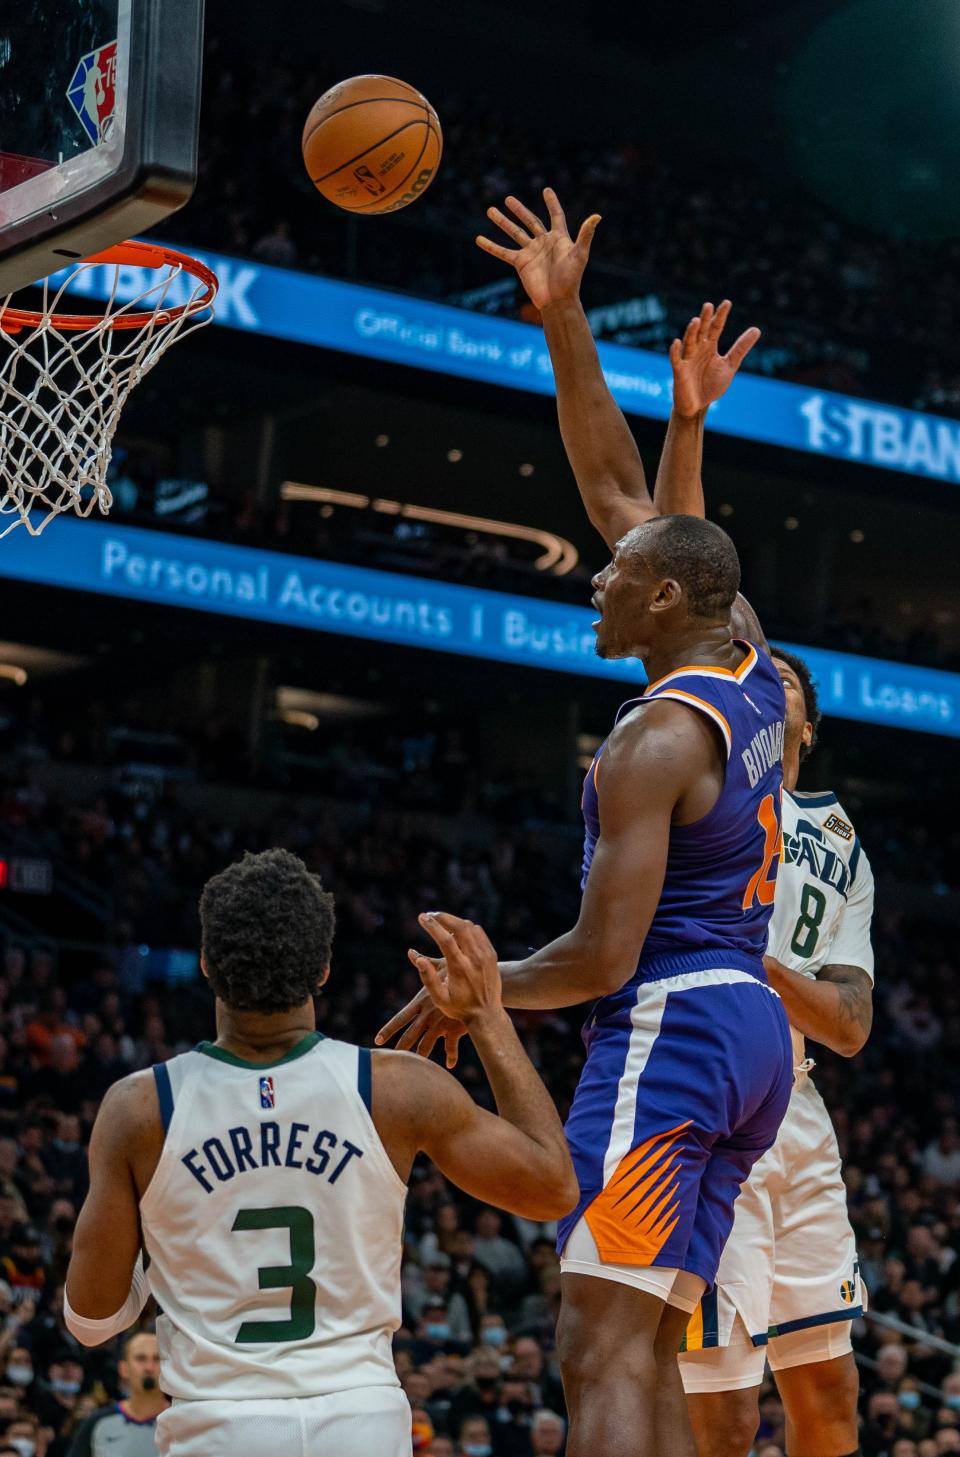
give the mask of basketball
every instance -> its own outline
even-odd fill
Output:
[[[375,215],[399,210],[417,199],[432,182],[442,154],[442,133],[437,113],[423,95],[407,83],[382,75],[361,75],[338,84],[322,95],[309,112],[303,131],[302,148],[307,173],[322,195],[344,210],[361,215]]]

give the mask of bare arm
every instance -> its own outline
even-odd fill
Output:
[[[395,1162],[405,1175],[416,1151],[425,1151],[447,1177],[472,1196],[536,1220],[557,1218],[574,1206],[579,1192],[556,1108],[522,1046],[502,1005],[496,953],[480,926],[443,913],[431,913],[420,920],[443,951],[446,977],[441,976],[431,958],[414,954],[428,994],[447,1016],[458,1020],[471,1035],[496,1100],[499,1117],[476,1105],[462,1086],[433,1063],[404,1054],[380,1053],[374,1060],[374,1117]]]
[[[730,300],[724,300],[717,309],[710,301],[703,304],[700,314],[691,319],[682,339],[673,339],[669,354],[673,376],[673,406],[655,486],[654,502],[658,515],[677,514],[706,515],[701,472],[706,414],[709,406],[725,394],[747,355],[760,337],[760,330],[753,326],[743,332],[724,356],[719,353],[720,340],[732,309]]]
[[[650,704],[613,731],[601,762],[598,780],[601,828],[577,922],[572,930],[524,960],[502,967],[504,1004],[515,1007],[559,1007],[589,1000],[615,992],[633,975],[662,890],[672,812],[686,785],[690,749],[699,749],[700,726],[688,710],[674,703]]]
[[[675,809],[688,789],[703,775],[715,770],[717,747],[707,720],[670,701],[654,701],[624,720],[612,734],[603,757],[599,779],[601,830],[577,922],[573,929],[523,961],[501,965],[504,1005],[519,1008],[554,1008],[579,1004],[617,991],[633,974],[662,890],[670,827]],[[440,1036],[448,1037],[448,1064],[461,1031],[444,1022],[443,1015],[421,994],[392,1018],[377,1036],[381,1042],[404,1029],[398,1045],[428,1054]]]
[[[651,501],[638,448],[630,429],[605,380],[594,340],[578,295],[599,216],[590,216],[572,241],[558,196],[549,188],[543,191],[550,218],[550,229],[514,196],[505,201],[513,217],[491,207],[487,216],[520,247],[512,250],[482,237],[476,239],[480,248],[514,267],[530,299],[540,311],[554,369],[561,436],[589,518],[611,549],[629,529],[658,514],[704,514],[700,471],[704,415],[709,404],[725,392],[760,331],[747,330],[723,359],[716,348],[731,306],[726,301],[716,312],[710,303],[690,323],[682,341],[675,340],[670,352],[674,371],[674,406],[658,471],[656,496]]]
[[[505,200],[512,217],[496,208],[489,208],[488,217],[520,247],[511,249],[478,236],[480,248],[514,267],[530,299],[540,311],[554,369],[561,437],[589,517],[610,548],[632,527],[656,514],[647,486],[644,470],[634,437],[605,380],[594,340],[579,298],[579,287],[599,217],[594,214],[584,222],[575,241],[571,239],[559,200],[550,188],[543,192],[550,216],[550,229],[514,196]]]
[[[764,960],[771,986],[779,993],[791,1024],[800,1032],[845,1057],[855,1056],[866,1043],[872,1024],[873,1010],[872,999],[873,985],[869,974],[860,967],[839,964],[825,966],[814,979],[788,968],[768,955]]]
[[[154,1090],[145,1083],[146,1074],[136,1074],[113,1085],[105,1096],[93,1128],[89,1152],[90,1187],[75,1228],[66,1285],[68,1301],[76,1314],[96,1321],[114,1315],[126,1302],[141,1243],[137,1193],[129,1153],[147,1097]]]

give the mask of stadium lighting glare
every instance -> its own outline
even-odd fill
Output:
[[[852,543],[859,544],[865,540],[865,532],[861,529],[858,528],[851,531],[849,538]]]
[[[5,679],[13,682],[16,686],[21,687],[25,685],[28,679],[28,675],[25,669],[17,665],[6,663],[0,663],[0,679]]]
[[[785,529],[789,531],[795,531],[799,526],[799,521],[797,517],[793,516],[788,516],[784,522]]]
[[[579,562],[579,550],[568,540],[552,532],[503,521],[379,498],[373,499],[362,495],[286,480],[281,487],[281,498],[285,501],[316,501],[321,503],[321,514],[331,513],[335,505],[363,510],[369,508],[377,512],[485,534],[526,541],[542,549],[542,553],[534,562],[535,568],[560,576],[566,576]]]
[[[463,452],[458,448],[453,448],[447,451],[446,457],[449,463],[457,463],[463,459]]]

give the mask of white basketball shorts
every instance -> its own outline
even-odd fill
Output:
[[[761,1384],[765,1357],[773,1370],[832,1359],[851,1349],[850,1324],[866,1307],[866,1294],[859,1272],[854,1235],[849,1221],[838,1146],[828,1111],[807,1072],[798,1068],[789,1107],[774,1147],[756,1164],[735,1205],[733,1230],[722,1254],[716,1286],[706,1294],[691,1319],[679,1361],[686,1392],[739,1389]]]
[[[283,1457],[398,1457],[411,1457],[411,1410],[404,1392],[396,1386],[360,1388],[328,1395],[299,1399],[222,1401],[178,1400],[158,1418],[156,1438],[159,1457]]]

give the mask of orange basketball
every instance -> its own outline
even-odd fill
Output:
[[[360,215],[382,214],[405,207],[423,193],[435,174],[442,153],[442,134],[438,116],[428,101],[411,85],[382,75],[363,75],[346,80],[327,91],[313,106],[306,121],[302,139],[303,159],[314,186],[329,200],[346,211]]]

